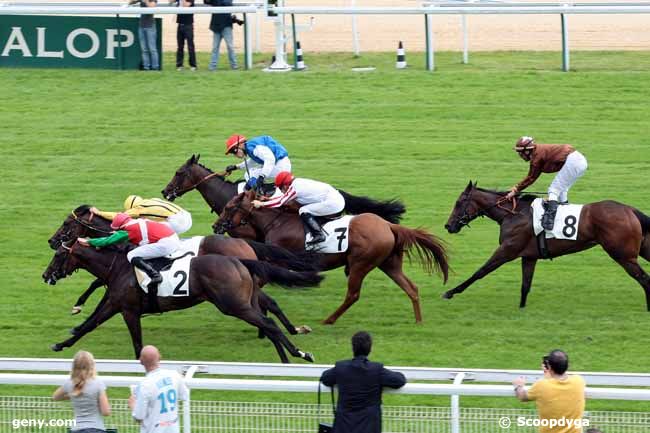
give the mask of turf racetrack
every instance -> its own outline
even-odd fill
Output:
[[[89,314],[101,295],[101,289],[90,299],[83,314],[71,318],[69,308],[93,278],[83,270],[51,287],[40,278],[53,253],[46,242],[73,207],[86,203],[105,209],[119,209],[127,194],[157,197],[178,167],[193,153],[200,153],[203,164],[218,170],[235,161],[223,155],[224,140],[234,131],[248,136],[271,134],[289,149],[296,175],[322,180],[354,193],[379,198],[400,197],[409,208],[404,225],[424,227],[448,241],[453,272],[446,288],[438,276],[426,276],[415,263],[405,269],[420,288],[424,323],[416,327],[410,301],[384,274],[376,270],[366,278],[360,300],[332,327],[319,323],[341,303],[346,287],[342,269],[328,272],[322,287],[309,290],[268,289],[294,323],[313,326],[311,335],[290,337],[299,348],[313,352],[319,364],[350,356],[349,337],[359,329],[369,330],[376,338],[372,357],[391,365],[515,369],[538,369],[542,354],[556,347],[568,350],[574,370],[641,372],[647,370],[650,321],[641,287],[597,247],[584,253],[539,263],[526,309],[519,310],[520,263],[511,262],[447,302],[439,294],[466,279],[490,256],[498,241],[498,225],[482,218],[457,235],[448,235],[443,227],[457,197],[471,178],[483,187],[506,189],[526,175],[527,167],[511,149],[519,135],[534,135],[540,142],[573,143],[589,160],[589,170],[569,194],[575,204],[612,198],[649,212],[650,53],[573,53],[574,73],[559,72],[560,53],[473,54],[471,65],[460,66],[458,53],[437,56],[438,73],[422,71],[423,58],[412,56],[411,69],[395,71],[393,54],[365,56],[359,59],[333,54],[308,58],[309,72],[275,75],[258,71],[178,73],[172,69],[159,73],[76,70],[0,70],[2,105],[2,200],[0,204],[1,261],[0,356],[71,358],[77,349],[91,350],[97,358],[132,358],[131,342],[123,321],[117,316],[63,353],[53,354],[48,345],[66,339],[68,330]],[[255,329],[238,320],[224,316],[208,303],[191,309],[143,319],[143,342],[158,345],[166,359],[279,362],[270,341],[257,339]],[[191,235],[209,234],[215,216],[195,191],[176,201],[195,216]],[[350,73],[349,66],[376,65],[376,73]],[[544,191],[553,177],[545,174],[530,190]],[[200,66],[206,66],[206,54],[199,57]]]

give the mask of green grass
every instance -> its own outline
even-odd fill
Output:
[[[404,225],[425,227],[449,242],[454,272],[447,287],[412,264],[406,271],[420,287],[424,324],[416,327],[409,299],[379,271],[368,275],[360,301],[332,327],[319,323],[341,303],[346,287],[342,270],[331,271],[321,288],[301,291],[268,288],[294,323],[312,325],[313,334],[291,338],[301,349],[313,351],[321,364],[350,356],[349,337],[360,328],[370,331],[376,339],[372,357],[389,365],[515,369],[537,369],[542,355],[557,346],[569,352],[574,370],[640,372],[647,370],[650,318],[641,288],[599,248],[539,264],[526,310],[518,310],[520,267],[517,261],[504,266],[449,302],[438,295],[469,277],[486,260],[498,243],[498,225],[486,219],[477,221],[457,235],[445,234],[443,227],[458,195],[471,178],[484,187],[507,188],[524,176],[527,168],[510,149],[519,135],[534,135],[540,142],[573,143],[589,159],[589,170],[570,193],[571,201],[581,203],[613,198],[650,212],[647,183],[650,122],[650,52],[572,52],[573,73],[560,72],[560,53],[531,52],[471,54],[471,65],[461,65],[459,53],[438,53],[435,74],[423,71],[424,55],[409,54],[410,69],[395,71],[393,54],[376,54],[355,58],[341,54],[305,55],[308,72],[266,75],[258,70],[264,58],[256,58],[255,71],[178,73],[172,69],[158,73],[77,70],[0,69],[2,200],[0,204],[0,275],[0,356],[41,357],[71,357],[78,348],[92,351],[98,358],[132,358],[130,338],[122,319],[116,317],[63,353],[50,353],[49,345],[67,338],[67,331],[83,318],[69,316],[69,308],[93,277],[82,271],[52,287],[44,284],[40,277],[52,255],[46,242],[71,209],[84,202],[108,209],[118,209],[126,195],[158,196],[175,171],[192,153],[201,153],[204,164],[218,170],[233,161],[223,155],[224,139],[232,133],[273,135],[289,149],[296,175],[327,181],[350,192],[380,198],[399,197],[409,206]],[[144,342],[157,345],[167,359],[261,362],[279,361],[270,342],[257,340],[255,329],[204,304],[192,309],[143,319]],[[193,235],[208,234],[215,217],[197,193],[189,193],[178,202],[194,215]],[[591,402],[589,408],[644,408],[632,403]],[[447,404],[447,399],[400,397],[389,401]],[[514,405],[511,400],[466,399],[474,405]],[[553,178],[545,174],[531,190],[543,191]],[[350,67],[375,65],[375,73],[354,73]],[[25,389],[2,387],[0,393],[19,393]],[[101,296],[99,292],[88,303],[87,314]],[[205,67],[207,55],[201,54],[198,65]]]

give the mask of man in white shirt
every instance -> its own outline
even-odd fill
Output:
[[[176,371],[161,369],[159,365],[161,357],[157,348],[153,346],[146,346],[141,350],[140,361],[146,372],[146,377],[137,387],[134,395],[130,396],[128,403],[134,418],[141,426],[140,433],[180,433],[179,409],[181,400],[185,401],[188,397],[188,391],[181,376]]]
[[[283,195],[264,201],[254,200],[253,205],[258,208],[263,207],[273,208],[282,206],[290,201],[295,200],[302,205],[299,210],[300,217],[312,236],[311,244],[316,244],[325,241],[325,237],[320,226],[313,216],[327,216],[342,212],[345,207],[345,200],[338,190],[326,183],[303,178],[294,178],[290,172],[279,172],[275,179],[275,185],[283,191]]]

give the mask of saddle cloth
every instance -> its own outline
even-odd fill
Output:
[[[204,237],[202,235],[190,238],[182,239],[180,248],[175,252],[163,258],[154,260],[152,264],[161,274],[163,281],[158,285],[157,297],[180,297],[189,295],[189,274],[190,262],[192,258],[198,255],[199,248]],[[148,293],[148,286],[151,280],[147,274],[136,267],[134,267],[136,278],[140,286],[145,293]]]
[[[350,215],[347,215],[325,223],[322,227],[326,237],[324,242],[316,244],[307,244],[313,238],[307,230],[305,236],[305,244],[307,250],[322,253],[341,253],[347,251],[348,247],[349,229],[349,223],[354,216]]]
[[[576,240],[577,236],[581,213],[583,205],[560,205],[557,210],[553,230],[544,232],[547,239],[552,238],[570,240]],[[533,210],[533,225],[535,236],[539,235],[544,230],[541,224],[542,217],[545,211],[542,198],[537,198],[532,202],[531,206]]]

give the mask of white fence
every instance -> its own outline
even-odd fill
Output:
[[[540,377],[539,371],[515,370],[506,371],[477,369],[437,369],[402,367],[389,367],[405,374],[410,382],[403,389],[386,391],[390,393],[451,396],[450,407],[384,407],[384,431],[396,432],[444,432],[483,433],[503,431],[499,425],[506,417],[511,423],[510,432],[534,432],[535,427],[517,427],[517,418],[534,418],[534,411],[529,409],[480,409],[460,407],[460,396],[485,396],[514,398],[512,385],[499,385],[524,374],[532,382]],[[191,401],[183,407],[184,432],[241,432],[312,432],[319,418],[318,408],[315,404],[229,402],[221,401]],[[317,378],[328,365],[297,365],[167,361],[161,367],[184,372],[189,389],[271,392],[301,392],[314,394],[317,389]],[[0,373],[0,385],[60,385],[68,376],[72,360],[44,359],[0,358],[0,371],[66,372],[66,374]],[[10,431],[15,419],[49,419],[70,417],[69,405],[51,402],[47,397],[0,397],[0,432]],[[598,425],[607,432],[638,433],[650,431],[650,412],[604,412],[586,413],[592,425]],[[135,361],[97,360],[97,368],[108,387],[126,387],[139,381],[142,376],[119,376],[113,374],[142,373],[142,367]],[[650,374],[635,374],[579,372],[589,385],[649,387]],[[590,386],[586,391],[589,399],[650,400],[650,390],[635,388],[607,388]],[[114,414],[109,423],[121,431],[135,431],[124,401],[114,400]],[[201,373],[225,376],[247,376],[313,378],[311,380],[271,380],[196,378]],[[321,409],[323,419],[332,416],[325,404]],[[411,383],[414,381],[441,381],[454,383]],[[463,380],[494,384],[462,384]]]

